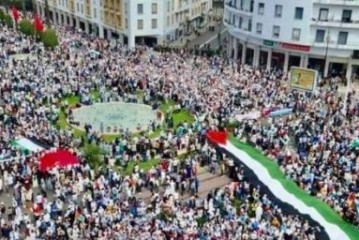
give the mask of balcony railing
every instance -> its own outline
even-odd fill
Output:
[[[315,25],[326,27],[335,27],[352,28],[359,28],[359,20],[345,19],[320,19],[312,18],[312,24]]]
[[[236,29],[237,31],[241,30],[239,31],[244,31],[250,33],[251,31],[251,26],[247,25],[247,26],[242,24],[242,26],[237,26],[238,24],[236,26],[236,24],[232,22],[227,19],[224,19],[224,23],[227,27],[231,27],[232,29]]]
[[[239,6],[234,5],[232,2],[227,2],[229,3],[225,3],[225,6],[232,10],[237,12],[241,14],[251,16],[253,13],[253,8],[250,8],[250,9]]]
[[[313,0],[313,3],[316,4],[334,5],[338,5],[351,6],[359,6],[359,2],[355,0]]]

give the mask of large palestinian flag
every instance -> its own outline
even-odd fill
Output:
[[[311,196],[301,189],[292,181],[288,180],[280,170],[277,164],[263,155],[260,151],[248,145],[241,142],[235,138],[230,136],[226,132],[208,131],[207,136],[208,140],[219,147],[219,149],[234,158],[235,162],[244,165],[247,177],[252,181],[260,185],[262,192],[268,194],[272,201],[285,211],[288,214],[298,215],[309,221],[310,225],[318,228],[319,232],[316,234],[318,239],[345,240],[355,240],[359,239],[359,230],[352,225],[346,222],[326,204],[320,200]]]

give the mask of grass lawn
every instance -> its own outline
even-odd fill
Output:
[[[139,164],[139,169],[141,169],[145,172],[149,171],[152,167],[152,166],[156,166],[160,163],[160,159],[153,159],[143,162],[142,160]],[[129,175],[132,174],[133,169],[135,165],[135,163],[136,162],[132,161],[128,163],[127,168],[123,170],[123,172],[125,175]]]
[[[180,124],[184,122],[192,123],[194,121],[194,117],[186,110],[182,110],[177,113],[173,113],[174,125],[176,128]],[[70,127],[67,121],[63,112],[60,112],[59,117],[57,124],[60,129],[64,129]],[[68,96],[62,101],[68,103],[69,107],[73,107],[80,102],[80,97],[71,95],[73,96]],[[171,100],[166,103],[163,103],[160,107],[161,111],[165,114],[176,104]],[[106,135],[105,133],[104,137],[105,141],[111,142],[116,139],[119,135]],[[74,133],[75,137],[79,137],[84,136],[85,132],[75,128],[73,128]],[[149,135],[150,138],[154,138],[158,137],[163,129],[160,129],[155,131]],[[92,97],[95,102],[101,97],[98,91],[92,91]],[[140,97],[144,95],[143,91],[138,91],[137,94]],[[133,134],[134,136],[138,136],[138,134]]]
[[[174,121],[174,126],[176,127],[180,124],[186,121],[186,122],[191,123],[195,120],[194,118],[189,111],[183,109],[178,112],[172,114]],[[175,102],[171,100],[167,102],[162,104],[160,107],[161,111],[165,114],[166,114],[175,106]]]
[[[175,128],[180,124],[184,122],[192,123],[194,121],[194,117],[190,113],[189,111],[185,110],[180,111],[172,114],[174,120],[174,124]],[[65,129],[70,128],[72,129],[75,137],[80,137],[84,136],[85,132],[81,130],[71,127],[68,123],[65,116],[65,112],[59,112],[59,118],[57,122],[57,126],[61,129]],[[160,160],[158,159],[153,159],[148,161],[139,163],[139,168],[147,172],[151,167],[159,164]],[[67,103],[69,107],[73,107],[80,102],[80,97],[71,95],[73,96],[68,96],[62,101]],[[175,103],[174,101],[170,101],[163,103],[160,107],[161,111],[165,114],[169,112],[174,107]],[[126,174],[131,174],[135,164],[135,162],[130,162],[125,170],[121,170]],[[161,133],[165,129],[161,128],[149,134],[149,138],[157,138]],[[103,137],[105,141],[110,142],[114,141],[119,135],[108,135],[104,134]],[[100,95],[98,91],[94,91],[90,94],[92,94],[92,98],[94,102],[98,102]],[[144,92],[139,90],[137,93],[139,99],[142,99]],[[134,133],[132,137],[139,136],[138,133]],[[180,156],[181,158],[186,156]]]

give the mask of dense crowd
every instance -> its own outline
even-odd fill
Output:
[[[309,193],[320,198],[354,224],[358,224],[356,150],[350,147],[350,142],[358,137],[357,124],[358,105],[350,94],[348,108],[344,115],[340,113],[343,103],[334,88],[321,88],[311,94],[293,91],[283,82],[281,73],[255,70],[223,58],[194,56],[184,51],[158,54],[145,47],[128,48],[117,43],[58,27],[60,45],[52,50],[43,48],[41,44],[11,29],[0,27],[0,67],[0,158],[13,160],[0,165],[1,198],[10,196],[11,200],[1,204],[1,237],[11,239],[126,239],[315,239],[315,230],[304,220],[284,212],[245,177],[241,166],[234,167],[233,161],[208,144],[205,137],[207,129],[222,129],[237,116],[265,109],[293,108],[293,113],[289,117],[261,120],[244,120],[237,123],[234,130],[237,137],[252,143],[270,157],[276,160],[285,174]],[[163,102],[175,102],[174,110],[185,109],[196,117],[193,123],[183,122],[176,126],[170,112],[166,115],[165,126],[157,139],[143,133],[133,138],[128,129],[119,129],[120,136],[109,143],[89,126],[82,137],[75,137],[71,127],[58,128],[56,124],[61,110],[71,121],[72,111],[63,99],[71,95],[79,96],[81,104],[90,104],[94,101],[112,101],[143,102],[156,108]],[[26,156],[10,143],[20,135],[54,147],[70,149],[80,157],[81,165],[70,169],[54,169],[45,173],[40,171],[37,164],[40,153]],[[228,186],[211,191],[205,198],[200,198],[198,173],[201,165],[207,165],[213,173],[221,171],[228,173],[234,182]],[[96,144],[106,151],[103,171],[95,171],[80,150],[88,143]],[[160,163],[146,172],[139,168],[138,162],[161,158]],[[125,168],[134,161],[135,165],[131,174],[126,176],[113,170],[116,162]],[[10,56],[16,53],[30,53],[25,60],[16,60]],[[145,188],[152,192],[151,199],[141,199],[140,194]],[[150,132],[160,128],[156,123],[143,127]],[[138,89],[144,92],[143,99],[136,98]],[[99,99],[93,99],[90,94],[95,91],[99,93]],[[181,161],[180,152],[190,153]]]

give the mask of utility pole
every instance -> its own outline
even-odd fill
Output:
[[[10,11],[9,10],[9,0],[4,0],[4,4],[6,12]]]
[[[22,1],[22,9],[23,13],[26,13],[26,0],[22,0],[21,3]]]
[[[49,6],[48,0],[45,0],[45,13],[46,23],[47,27],[51,27],[50,17]]]
[[[35,16],[37,13],[37,9],[36,0],[31,0],[32,5],[31,8],[32,6],[32,11]]]
[[[328,70],[326,68],[326,66],[328,58],[328,54],[330,39],[330,30],[329,28],[328,33],[326,37],[326,42],[325,57],[325,61],[324,65],[325,63],[324,71]],[[325,77],[327,77],[328,73],[326,72],[324,72],[323,76],[325,73]]]

